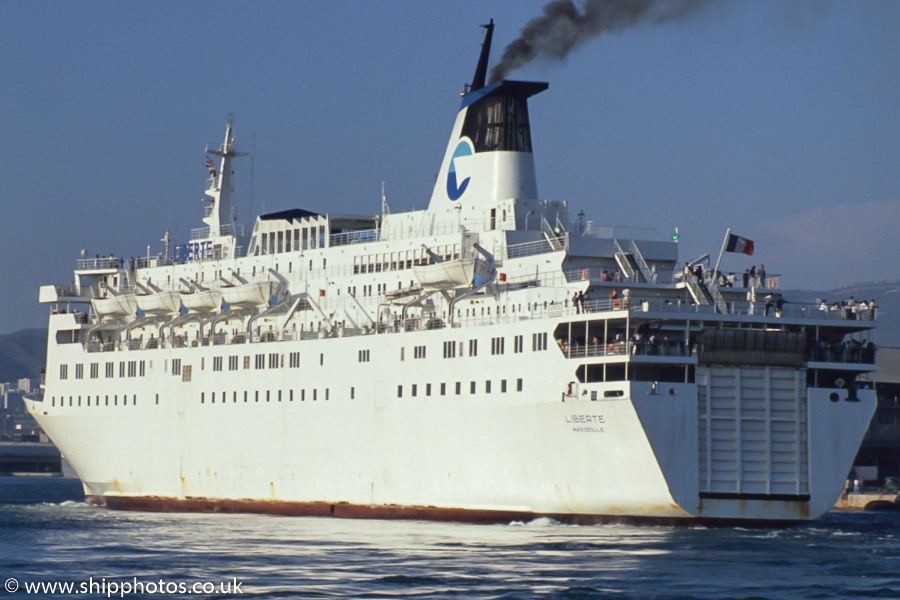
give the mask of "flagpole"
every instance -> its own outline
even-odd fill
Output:
[[[718,271],[720,262],[722,257],[729,238],[730,232],[730,226],[726,231],[725,237],[723,241],[723,244],[714,269],[713,274],[714,285],[718,286],[717,285],[718,281]]]

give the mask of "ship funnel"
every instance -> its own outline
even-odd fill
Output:
[[[494,24],[491,18],[489,23],[481,26],[486,29],[486,31],[482,47],[481,52],[469,91],[471,92],[476,91],[484,87],[486,78]]]
[[[471,85],[463,97],[433,190],[428,209],[432,222],[458,222],[460,226],[472,230],[485,224],[496,223],[495,215],[510,215],[518,201],[536,202],[537,194],[528,111],[528,98],[547,89],[547,83],[503,80],[486,85],[486,78],[494,23],[492,19],[487,25],[481,52]]]

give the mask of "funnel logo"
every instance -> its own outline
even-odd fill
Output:
[[[470,181],[470,177],[466,177],[461,183],[457,184],[457,177],[455,161],[457,157],[470,156],[473,154],[471,143],[467,140],[462,140],[457,146],[450,163],[447,178],[447,193],[450,200],[458,200],[464,193]]]

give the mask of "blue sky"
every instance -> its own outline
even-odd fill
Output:
[[[201,221],[205,144],[221,141],[226,114],[236,114],[237,145],[254,145],[251,207],[251,160],[238,167],[239,214],[248,227],[255,213],[297,207],[323,212],[378,213],[382,180],[392,207],[426,205],[465,83],[471,80],[482,36],[481,23],[495,18],[494,57],[545,4],[531,1],[375,2],[32,2],[9,0],[0,4],[0,121],[4,141],[0,156],[0,243],[5,290],[0,299],[0,333],[45,325],[47,309],[36,302],[39,284],[68,284],[79,252],[133,256],[159,252],[166,228],[181,243]],[[719,250],[726,227],[757,242],[753,262],[783,276],[786,287],[830,288],[854,282],[900,278],[900,1],[812,2],[763,0],[717,3],[687,20],[654,27],[644,26],[599,37],[580,47],[563,62],[537,61],[511,74],[512,79],[548,81],[551,88],[530,103],[540,197],[564,200],[598,224],[655,228],[666,237],[678,225],[682,259]],[[726,270],[744,270],[752,259],[730,254],[722,263]]]

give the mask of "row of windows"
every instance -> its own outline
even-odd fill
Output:
[[[137,406],[137,394],[132,394],[130,400],[128,394],[123,394],[121,396],[117,395],[103,395],[102,400],[100,395],[92,396],[83,396],[51,397],[51,407],[66,406],[68,401],[68,407],[95,406],[93,407],[108,406],[119,406],[121,397],[121,406]],[[156,393],[155,404],[159,405],[159,395]]]
[[[146,372],[146,362],[142,360],[140,361],[119,361],[119,377],[144,377]],[[104,373],[106,378],[113,378],[115,375],[115,362],[106,362]],[[90,379],[99,379],[99,363],[90,363],[89,368],[89,375]],[[84,363],[75,364],[75,371],[74,375],[76,380],[84,379]],[[68,364],[60,364],[59,377],[62,381],[68,379]]]
[[[275,401],[280,402],[286,401],[291,402],[295,401],[295,397],[302,402],[308,399],[314,401],[323,400],[330,401],[330,388],[325,388],[321,390],[315,388],[310,390],[302,389],[296,391],[292,389],[286,391],[282,390],[273,391],[269,390],[261,391],[257,390],[252,392],[245,390],[241,392],[233,391],[210,392],[209,397],[205,392],[201,392],[200,403],[205,404],[208,398],[210,404],[234,403],[241,401],[245,403],[254,402],[254,403]],[[351,399],[355,398],[355,388],[351,387]]]
[[[436,263],[435,259],[424,248],[421,249],[354,257],[353,274],[377,273],[408,269],[418,266]],[[431,251],[436,255],[447,261],[460,258],[459,244],[451,246],[440,246]]]
[[[289,229],[285,231],[262,233],[260,243],[255,249],[255,255],[264,254],[270,254],[326,247],[326,229],[324,225],[313,225],[308,227]]]
[[[424,392],[424,396],[432,396],[433,386],[430,382],[421,386],[418,384],[412,384],[408,388],[411,397],[417,397],[421,388]],[[484,394],[488,394],[497,389],[491,380],[485,380],[482,390]],[[433,390],[441,396],[446,396],[448,393],[448,384],[443,382]],[[469,394],[473,395],[478,393],[479,386],[477,381],[470,381],[468,386]],[[509,392],[506,378],[499,381],[499,393],[505,393]],[[455,395],[461,395],[463,388],[463,382],[455,382],[453,389]],[[520,378],[516,380],[516,392],[522,392],[524,387],[523,380]],[[402,398],[404,394],[404,387],[402,384],[397,386],[397,397]]]
[[[285,366],[285,355],[276,353],[254,355],[254,368],[258,370],[282,368]],[[144,377],[146,373],[146,362],[142,361],[119,361],[118,377]],[[447,341],[443,343],[443,358],[464,357],[464,342],[460,342],[457,353],[457,342]],[[171,375],[182,376],[183,381],[191,381],[190,367],[184,366],[188,373],[182,373],[182,359],[178,358],[171,361]],[[547,351],[548,333],[533,333],[532,351]],[[501,355],[505,353],[505,337],[496,337],[491,339],[491,355]],[[520,353],[524,351],[523,335],[513,336],[513,353]],[[288,364],[290,368],[300,368],[300,352],[290,352]],[[413,359],[426,359],[426,345],[418,345],[413,348]],[[238,355],[228,356],[228,371],[238,371],[240,361]],[[220,356],[212,358],[212,371],[221,372],[224,367],[224,357]],[[468,343],[468,356],[473,357],[478,354],[478,339],[470,339]],[[105,362],[105,378],[113,378],[115,374],[115,362]],[[99,379],[99,363],[90,363],[90,379]],[[358,362],[370,362],[370,350],[359,350]],[[84,379],[84,364],[75,364],[75,379]],[[68,380],[68,364],[60,364],[60,380]],[[243,357],[243,369],[250,369],[251,356],[247,355]],[[405,348],[401,347],[400,361],[405,360]],[[324,365],[324,354],[320,354],[320,365]],[[205,359],[200,359],[202,371]]]

